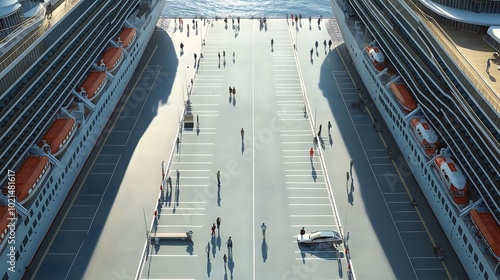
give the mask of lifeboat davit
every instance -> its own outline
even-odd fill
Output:
[[[405,113],[409,113],[417,108],[417,103],[409,91],[406,85],[402,83],[396,83],[393,82],[390,84],[390,88]]]
[[[17,201],[22,204],[28,201],[33,195],[35,193],[45,177],[50,166],[49,158],[46,156],[28,156],[22,165],[18,170],[15,175],[16,180],[15,185]],[[9,188],[3,188],[4,194]]]
[[[500,259],[500,226],[495,219],[491,213],[487,212],[480,212],[475,208],[470,211],[470,215],[472,220],[485,244],[490,252],[495,255],[497,259]]]
[[[134,28],[123,28],[120,33],[116,38],[115,41],[123,47],[123,48],[127,49],[134,40],[135,40],[136,36],[136,29]]]
[[[434,155],[437,148],[439,148],[437,143],[438,139],[438,136],[434,129],[430,126],[426,119],[413,118],[410,121],[412,131],[416,139],[424,150],[428,156]]]
[[[466,204],[467,200],[467,191],[468,187],[466,179],[459,167],[452,158],[441,156],[439,156],[434,159],[437,169],[438,167],[438,173],[442,182],[445,186],[452,197],[456,205],[462,205]]]
[[[381,71],[385,69],[386,67],[386,60],[385,56],[382,52],[378,46],[366,46],[365,50],[372,64],[377,71]]]
[[[66,147],[69,142],[73,136],[78,124],[76,122],[73,118],[57,118],[44,136],[39,144],[39,146],[45,150],[45,152],[50,153],[55,156],[59,155]]]
[[[91,71],[83,83],[81,87],[81,91],[80,92],[83,96],[88,98],[91,101],[95,99],[102,91],[107,81],[106,75],[106,71]]]
[[[106,50],[102,56],[100,62],[99,60],[98,66],[105,66],[107,71],[111,72],[115,70],[122,60],[123,56],[123,49],[119,47],[111,47]]]

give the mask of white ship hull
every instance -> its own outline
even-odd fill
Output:
[[[28,210],[30,218],[26,224],[23,218],[15,231],[15,244],[8,244],[0,257],[0,262],[8,273],[10,279],[21,279],[25,271],[28,267],[67,196],[99,138],[110,117],[118,103],[141,58],[154,30],[166,0],[160,0],[154,8],[152,14],[145,19],[145,25],[136,25],[138,34],[133,44],[127,48],[128,53],[123,60],[120,67],[113,73],[114,77],[122,77],[122,79],[115,78],[108,82],[99,99],[95,104],[95,108],[89,116],[85,116],[85,121],[81,123],[63,155],[59,156],[60,164],[54,165],[33,201]],[[23,251],[15,262],[8,262],[12,259],[9,255],[9,246],[15,246],[14,254],[23,243]],[[40,212],[44,213],[34,226],[35,216]],[[44,211],[40,211],[43,206]],[[31,227],[32,231],[28,232]]]
[[[429,159],[411,132],[409,121],[412,116],[425,114],[418,108],[406,116],[400,109],[392,111],[393,116],[397,115],[405,120],[402,130],[390,116],[383,103],[392,103],[393,106],[386,106],[398,109],[399,105],[383,82],[377,76],[378,72],[374,69],[364,53],[364,49],[369,43],[370,34],[364,34],[360,29],[353,31],[346,20],[343,7],[339,7],[339,3],[335,0],[330,0],[336,20],[344,39],[345,44],[353,63],[373,101],[387,125],[404,157],[396,159],[407,163],[427,200],[462,264],[471,279],[475,279],[485,274],[480,269],[478,265],[471,261],[475,257],[464,244],[464,238],[472,246],[475,253],[484,251],[479,242],[475,241],[472,233],[474,226],[471,222],[469,216],[460,217],[460,210],[456,209],[452,199],[442,185],[433,167],[433,160]],[[494,262],[483,254],[477,254],[478,262],[484,263],[484,270],[490,275],[494,275]],[[416,155],[411,149],[411,144],[416,149]]]

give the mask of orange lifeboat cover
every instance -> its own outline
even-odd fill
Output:
[[[135,37],[136,33],[136,29],[134,28],[123,28],[120,33],[116,39],[117,42],[119,37],[120,39],[124,48],[128,48],[129,44],[132,42]]]
[[[112,71],[115,64],[120,58],[122,55],[122,48],[114,47],[110,48],[108,48],[105,52],[102,57],[102,59],[104,62],[108,71]]]
[[[60,146],[69,133],[72,131],[75,120],[71,118],[59,118],[54,122],[45,135],[42,139],[50,146],[51,153],[55,154],[60,150]],[[41,141],[39,145],[40,147],[44,144]]]
[[[42,173],[49,161],[48,156],[29,156],[25,161],[21,167],[16,174],[16,193],[19,201],[21,202],[27,198],[31,192],[33,187],[37,182],[37,180]]]
[[[106,73],[103,71],[93,71],[89,73],[89,74],[82,85],[82,86],[87,94],[89,99],[92,99],[102,82],[106,77]]]
[[[396,83],[392,82],[390,85],[391,90],[403,108],[406,113],[410,113],[412,111],[417,108],[417,103],[409,91],[406,85],[401,83]]]
[[[495,254],[500,257],[500,227],[496,221],[491,213],[487,212],[479,212],[475,208],[470,211],[471,217],[474,223]]]

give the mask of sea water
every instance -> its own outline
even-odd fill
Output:
[[[224,17],[229,16],[246,18],[255,17],[285,18],[287,14],[301,14],[303,18],[308,18],[310,14],[313,18],[321,16],[326,17],[333,17],[333,13],[330,4],[330,0],[168,0],[162,12],[162,16],[172,18],[182,17],[187,18],[191,18],[196,16],[217,17],[215,16]]]

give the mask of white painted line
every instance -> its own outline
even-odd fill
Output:
[[[338,225],[314,225],[302,224],[300,225],[291,225],[292,228],[300,228],[304,227],[307,228],[314,227],[321,228],[319,227],[324,228],[332,228],[330,227],[338,228]]]
[[[294,119],[292,118],[280,118],[282,117],[278,118],[279,120],[286,121],[301,121],[305,119],[303,118]]]
[[[299,175],[295,174],[291,174],[289,175],[284,175],[287,177],[311,177],[311,174]],[[318,174],[315,176],[319,177],[323,177],[323,175],[322,174]]]
[[[326,206],[330,207],[331,206],[328,202],[328,204],[287,204],[290,206]]]
[[[304,161],[300,162],[284,162],[284,164],[299,164],[310,163],[311,161]],[[313,161],[311,162],[314,163],[320,163],[320,161]]]
[[[202,176],[198,177],[194,176],[182,176],[183,179],[207,179],[211,177],[206,176]]]
[[[309,141],[303,142],[305,141],[299,142],[292,142],[282,141],[281,144],[311,144],[311,141]]]
[[[110,175],[114,173],[104,173],[94,172],[90,172],[87,174],[94,175]]]
[[[198,255],[161,255],[153,254],[149,254],[150,257],[198,257]],[[187,280],[185,279],[184,279],[182,280]]]
[[[214,143],[206,143],[194,142],[188,143],[190,142],[186,143],[187,142],[181,142],[181,145],[214,145]]]
[[[335,215],[331,214],[325,214],[321,215],[317,214],[301,214],[299,215],[290,215],[290,217],[332,217]]]
[[[72,256],[77,254],[75,253],[54,253],[48,252],[45,254],[50,255],[65,255]]]
[[[179,187],[207,187],[210,185],[206,184],[180,184]]]
[[[311,130],[310,129],[296,130],[287,129],[284,129],[280,131],[283,132],[311,132]],[[293,151],[295,150],[290,150]],[[286,149],[285,151],[287,151]]]
[[[200,228],[203,226],[199,225],[157,225],[157,227],[164,228],[171,228],[169,227],[176,228],[178,227],[183,228]]]
[[[210,157],[214,155],[215,154],[181,154],[181,156],[186,157]]]
[[[175,164],[212,164],[212,162],[175,162]]]
[[[314,187],[288,187],[285,189],[296,190],[323,190],[323,191],[327,189],[324,187],[320,188]],[[323,183],[325,182],[320,182]]]
[[[306,182],[285,182],[285,184],[313,184],[324,183],[322,182],[318,182],[308,181]]]
[[[190,207],[192,208],[188,207],[177,207],[174,209],[179,210],[205,210],[204,206],[203,208],[197,207],[196,208]],[[172,209],[174,208],[166,207],[164,208],[161,209]]]
[[[88,229],[82,230],[76,230],[64,229],[60,229],[59,232],[88,232]]]
[[[176,170],[178,170],[180,172],[212,172],[212,170],[186,170],[180,169],[182,170],[176,169],[174,171],[173,167],[169,174],[175,175],[176,178]],[[181,174],[181,178],[184,178],[186,177],[183,177]],[[173,176],[172,178],[174,178]]]
[[[318,197],[304,197],[300,196],[302,197],[286,197],[289,199],[330,199],[327,197],[322,197],[324,196]]]
[[[191,214],[183,213],[173,213],[169,214],[160,214],[158,215],[165,216],[201,216],[205,214],[203,213],[189,213]]]
[[[203,202],[197,201],[199,202],[193,201],[181,201],[176,203],[181,204],[204,204],[207,202]]]

